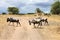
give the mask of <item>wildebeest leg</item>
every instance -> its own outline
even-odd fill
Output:
[[[17,22],[17,27],[19,23],[20,25],[21,26],[20,22]]]
[[[18,21],[16,26],[17,28],[18,25]]]
[[[21,23],[19,21],[19,23],[21,27]]]
[[[42,25],[42,21],[39,23],[40,27],[40,29]]]
[[[47,25],[49,25],[48,21],[47,20]]]
[[[40,23],[39,23],[37,27],[41,26],[40,25]]]
[[[46,20],[44,23],[45,26],[46,22]]]
[[[31,22],[29,20],[29,25],[31,25]]]
[[[37,28],[35,26],[35,22],[34,24],[33,22],[34,28]]]
[[[46,22],[45,20],[45,24],[49,25],[47,20]]]
[[[48,21],[45,22],[48,24]]]
[[[13,25],[14,27],[14,23],[13,21]]]
[[[8,25],[10,25],[11,22],[10,21]]]
[[[18,22],[17,21],[17,25],[16,28],[18,26]]]
[[[42,26],[42,22],[40,22],[40,26]]]

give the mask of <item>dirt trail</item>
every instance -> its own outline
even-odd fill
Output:
[[[21,26],[19,25],[18,27],[10,26],[6,25],[7,27],[3,33],[2,37],[0,39],[3,40],[58,40],[56,39],[55,39],[54,35],[52,33],[49,29],[51,27],[47,26],[42,26],[42,28],[34,28],[33,25],[29,25],[28,20],[30,18],[26,17],[20,17],[22,18],[17,17],[17,18],[22,20],[20,20],[21,22]],[[49,25],[53,24],[53,26],[56,24],[52,23]]]
[[[29,20],[26,20],[22,19],[22,25],[23,26],[19,27],[14,28],[16,29],[12,36],[10,40],[43,40],[42,35],[41,37],[35,28],[35,30],[31,28],[33,27],[29,26],[28,21]],[[23,24],[24,24],[25,25],[23,25]]]

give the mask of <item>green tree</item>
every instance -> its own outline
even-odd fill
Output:
[[[4,12],[1,14],[5,15],[7,13]]]
[[[37,16],[41,16],[43,14],[41,13],[45,13],[38,8],[36,8],[36,10]]]
[[[19,14],[19,9],[15,7],[8,7],[8,12],[12,14]]]
[[[38,13],[42,13],[42,11],[38,8],[36,8],[36,12]]]
[[[58,1],[60,0],[56,1],[52,4],[51,9],[51,13],[54,14],[60,14],[60,1]]]

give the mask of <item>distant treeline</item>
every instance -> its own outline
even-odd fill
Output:
[[[26,13],[29,14],[36,14],[34,13]]]
[[[15,15],[24,15],[28,14],[31,15],[36,13],[20,13]],[[6,15],[4,14],[14,15],[11,13],[6,13],[4,12],[1,14]]]
[[[19,8],[15,7],[8,7],[7,9],[8,13],[3,12],[2,14],[10,14],[21,15],[30,14],[28,15],[33,14],[35,14],[35,12],[40,13],[44,13],[40,8],[36,8],[36,11],[33,13],[20,13],[20,12]],[[51,7],[50,13],[55,15],[55,14],[59,15],[60,13],[60,1],[58,0],[52,4]],[[44,14],[47,15],[49,14]]]

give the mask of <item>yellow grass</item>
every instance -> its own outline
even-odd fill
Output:
[[[37,30],[41,32],[43,31],[43,33],[45,36],[49,35],[47,33],[51,34],[49,36],[53,37],[52,38],[51,40],[60,40],[60,25],[56,24],[58,25],[52,25],[54,24],[48,26],[46,26],[48,27],[43,30]],[[29,18],[33,18],[37,16],[31,15],[21,15],[23,16],[19,15],[0,15],[0,34],[3,34],[1,33],[3,32],[5,28],[7,28],[8,23],[6,22],[6,18],[9,17],[16,17]],[[54,23],[56,22],[60,22],[60,16],[56,15],[53,15],[49,17],[45,16],[48,18],[48,21],[54,21]],[[46,32],[46,30],[47,30],[47,31]],[[44,34],[44,33],[45,33],[46,34]],[[1,36],[2,35],[0,35],[0,36]]]

